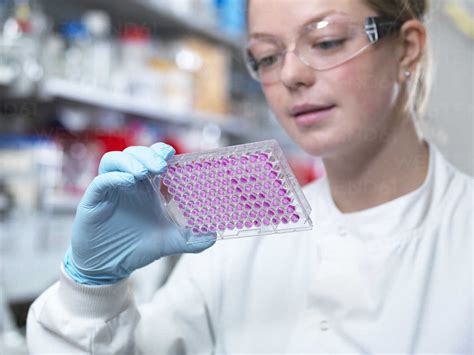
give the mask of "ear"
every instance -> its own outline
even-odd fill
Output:
[[[406,72],[413,73],[415,70],[417,65],[422,58],[426,50],[427,35],[425,26],[419,20],[409,20],[405,22],[400,30],[401,52],[400,60],[399,77],[402,82],[407,80]]]

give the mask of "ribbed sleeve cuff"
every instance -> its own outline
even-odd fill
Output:
[[[60,283],[58,292],[59,298],[68,311],[80,317],[96,317],[109,319],[121,312],[133,301],[133,297],[130,284],[127,278],[117,283],[109,285],[92,286],[77,283],[69,277],[65,271],[62,262],[61,265]]]

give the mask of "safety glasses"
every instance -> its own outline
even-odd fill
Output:
[[[346,20],[323,20],[308,25],[301,31],[294,44],[293,49],[285,48],[282,42],[270,37],[252,38],[245,49],[244,54],[246,65],[252,77],[263,84],[272,84],[280,81],[281,72],[287,53],[292,52],[307,66],[318,71],[328,70],[344,64],[362,53],[369,47],[383,38],[398,32],[403,23],[402,22],[379,17],[369,17],[365,19],[364,25]]]

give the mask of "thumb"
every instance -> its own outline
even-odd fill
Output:
[[[199,253],[209,248],[214,245],[217,239],[217,238],[216,234],[209,234],[207,235],[199,236],[198,239],[194,240],[190,242],[186,243],[186,252],[189,253]]]
[[[135,182],[134,176],[128,173],[120,172],[110,172],[98,176],[94,179],[87,189],[81,201],[81,205],[86,208],[90,208],[95,206],[105,198],[107,193],[117,188],[123,187],[127,187],[132,186]]]

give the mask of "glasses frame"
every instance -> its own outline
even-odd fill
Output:
[[[285,57],[288,52],[294,52],[303,63],[314,70],[321,71],[329,70],[344,64],[359,55],[369,47],[383,38],[395,33],[401,28],[404,22],[403,21],[395,20],[379,16],[371,16],[364,19],[364,31],[368,38],[369,43],[342,62],[322,69],[311,66],[305,59],[300,56],[296,50],[296,48],[291,51],[287,49],[280,52],[279,55]],[[252,78],[258,82],[262,82],[258,75],[258,65],[250,53],[249,44],[244,48],[244,61],[247,69]],[[314,26],[311,24],[306,27]],[[276,80],[271,83],[279,81],[280,80]]]

